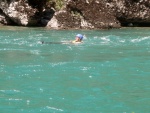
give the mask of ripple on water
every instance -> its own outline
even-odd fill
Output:
[[[150,39],[149,35],[148,37],[142,37],[134,39],[131,39],[131,42],[136,43],[142,42],[143,41],[148,42],[146,41],[150,40]]]
[[[56,111],[61,111],[62,113],[63,109],[56,108],[54,107],[46,106],[46,109],[48,109]]]
[[[7,94],[11,94],[20,93],[22,91],[18,90],[14,90],[16,89],[12,90],[0,90],[0,92]]]

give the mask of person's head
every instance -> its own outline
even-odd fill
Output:
[[[83,37],[83,35],[81,34],[77,34],[76,36],[76,40],[81,41],[82,41]]]

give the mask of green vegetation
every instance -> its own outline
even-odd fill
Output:
[[[55,3],[55,7],[53,7],[57,10],[59,10],[63,8],[64,4],[64,0],[47,0],[47,3],[51,3],[49,4],[54,3]]]
[[[81,17],[81,13],[80,12],[76,10],[77,11],[71,11],[71,15],[75,17]]]

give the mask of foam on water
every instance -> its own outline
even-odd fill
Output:
[[[150,36],[146,37],[144,37],[136,39],[132,39],[131,42],[136,43],[143,41],[147,41],[150,40]]]
[[[0,113],[12,113],[10,112],[18,113],[37,113],[42,112],[47,113],[52,112],[58,113],[60,112],[77,113],[148,113],[150,104],[150,87],[149,78],[150,72],[149,68],[150,66],[150,37],[149,28],[127,28],[111,30],[49,30],[41,28],[14,28],[5,27],[0,29],[0,104]],[[86,38],[85,37],[82,44],[72,44],[68,43],[62,44],[61,43],[70,41],[74,39],[77,33],[85,34]],[[54,43],[44,44],[40,43],[43,41],[48,42],[56,42]]]

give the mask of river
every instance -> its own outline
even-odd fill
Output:
[[[150,37],[150,28],[126,28],[107,30],[51,30],[43,28],[10,27],[1,27],[0,30],[0,113],[149,113],[150,111]],[[59,43],[73,40],[78,32],[85,35],[83,42],[82,44]],[[41,41],[50,42],[42,45]]]

